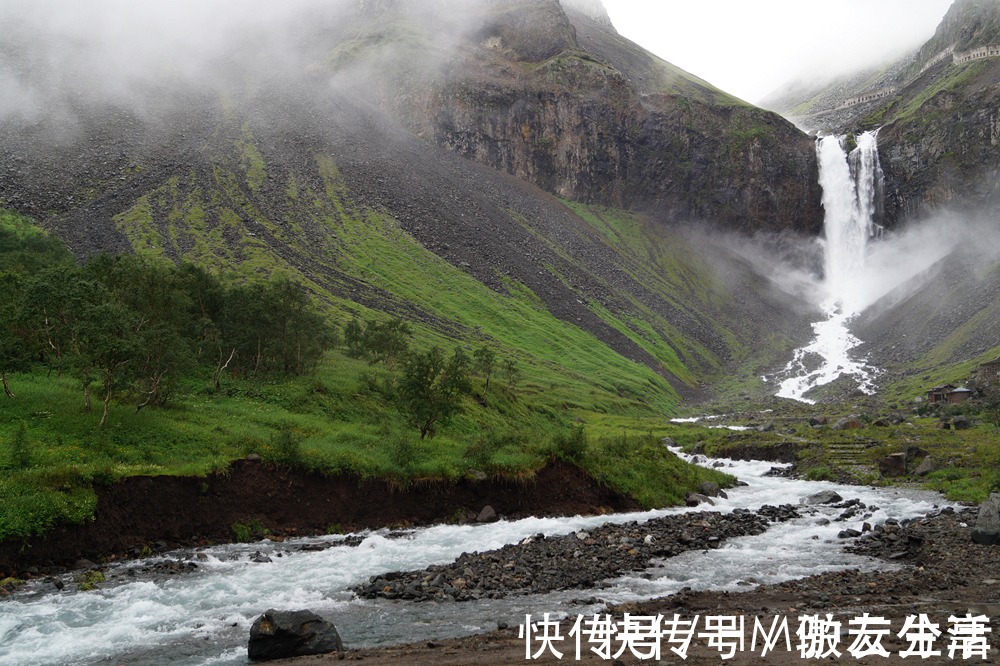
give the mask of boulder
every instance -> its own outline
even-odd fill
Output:
[[[488,523],[497,521],[498,519],[494,509],[490,505],[486,505],[481,511],[476,518],[476,522],[483,523]]]
[[[695,507],[702,503],[706,503],[710,505],[714,506],[714,502],[708,497],[702,494],[689,492],[685,492],[685,504],[690,507]]]
[[[929,473],[936,471],[938,467],[930,456],[926,456],[914,472],[914,475],[919,476],[924,476]]]
[[[879,470],[881,475],[885,477],[896,477],[905,476],[907,470],[905,453],[896,453],[888,456],[879,462]]]
[[[815,426],[826,425],[828,422],[828,418],[825,416],[814,416],[809,418],[809,426]]]
[[[837,420],[831,427],[835,430],[840,430],[855,429],[860,428],[860,423],[852,419],[844,417]]]
[[[801,502],[808,505],[827,504],[837,503],[843,501],[843,499],[840,495],[833,491],[828,490],[826,491],[822,491],[806,497],[801,500]]]
[[[1000,545],[1000,495],[994,493],[980,505],[976,524],[972,532],[972,540],[976,543],[987,545]]]
[[[769,422],[764,425],[757,428],[758,432],[772,432],[776,429],[773,422]]]
[[[890,423],[887,419],[881,418],[874,421],[872,425],[876,427],[889,427]]]
[[[924,458],[928,455],[928,451],[916,446],[911,445],[906,447],[905,453],[906,459],[906,464],[909,465],[915,460]]]
[[[710,481],[703,481],[700,485],[699,490],[700,494],[711,498],[720,497],[724,499],[728,499],[728,496],[722,491],[718,485]]]
[[[673,439],[669,437],[665,437],[660,440],[661,445],[665,447],[676,447],[677,445]]]
[[[951,422],[952,428],[958,430],[963,430],[972,428],[973,424],[971,420],[966,416],[960,415],[954,417]]]
[[[344,648],[340,636],[333,625],[309,610],[281,611],[270,609],[256,619],[251,628],[248,646],[248,657],[253,661],[266,661],[311,655],[324,654],[335,651],[342,652]]]

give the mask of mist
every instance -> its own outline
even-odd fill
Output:
[[[71,0],[15,0],[0,4],[0,24],[5,25],[5,39],[0,48],[0,121],[24,126],[45,122],[65,134],[97,105],[112,105],[155,121],[170,110],[190,105],[189,95],[208,95],[223,105],[262,94],[280,96],[282,85],[300,81],[328,83],[346,95],[371,91],[371,78],[364,72],[335,71],[328,61],[331,51],[346,39],[367,37],[366,29],[379,35],[378,15],[388,7],[420,17],[422,30],[433,31],[435,54],[443,62],[460,34],[472,26],[451,0],[427,3],[410,0],[184,0],[168,3],[103,0],[81,3]],[[391,45],[379,43],[379,59],[384,62],[394,57]],[[441,63],[420,62],[426,70]]]
[[[680,2],[649,3],[642,0],[603,0],[617,31],[677,66],[746,101],[757,103],[792,80],[824,81],[877,64],[884,64],[929,39],[953,0],[837,0],[822,3],[793,0],[764,0],[752,3],[721,0],[700,3]]]

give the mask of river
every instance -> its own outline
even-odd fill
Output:
[[[171,559],[187,556],[200,565],[195,572],[174,576],[130,575],[151,561],[133,561],[114,567],[97,591],[76,593],[68,575],[64,593],[56,592],[51,584],[33,580],[28,591],[0,603],[0,666],[113,663],[132,666],[245,664],[248,630],[254,619],[267,608],[315,610],[336,625],[347,647],[364,647],[466,635],[495,629],[499,620],[515,626],[528,613],[564,613],[568,600],[592,597],[614,602],[663,596],[682,589],[746,590],[748,577],[759,583],[779,582],[829,570],[891,568],[889,564],[844,553],[836,533],[848,527],[860,528],[863,519],[832,522],[841,510],[826,508],[814,515],[775,524],[763,535],[729,540],[719,550],[693,551],[655,563],[663,566],[604,582],[605,588],[461,603],[423,603],[355,600],[346,589],[372,575],[448,563],[465,551],[494,549],[538,533],[557,535],[594,527],[605,522],[641,521],[691,509],[670,509],[601,517],[535,518],[484,525],[438,526],[391,534],[387,530],[362,534],[361,545],[335,547],[317,552],[300,552],[303,543],[345,541],[343,536],[231,545],[205,549],[203,560],[186,551],[166,554]],[[936,494],[762,476],[773,463],[724,461],[725,469],[750,485],[728,490],[729,499],[716,499],[719,511],[799,502],[803,497],[828,488],[878,508],[868,520],[872,525],[891,517],[901,520],[928,513],[940,500]],[[600,606],[576,605],[572,613],[595,612]],[[272,558],[270,564],[250,561],[257,551]]]

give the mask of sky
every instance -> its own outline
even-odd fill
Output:
[[[805,73],[813,75],[832,74],[856,70],[866,65],[885,62],[930,39],[953,0],[749,0],[602,0],[618,32],[671,63],[748,102],[757,103],[785,83]]]

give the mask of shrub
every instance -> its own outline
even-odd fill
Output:
[[[256,518],[245,522],[243,521],[236,521],[232,526],[232,530],[235,536],[236,542],[248,542],[256,536],[265,536],[270,534],[269,530],[263,526],[259,519]]]
[[[553,440],[553,447],[555,455],[570,462],[577,463],[581,462],[586,455],[588,446],[586,433],[582,425],[574,428],[568,433],[560,433]]]
[[[806,471],[805,478],[811,481],[830,480],[830,481],[835,480],[836,476],[834,472],[828,467],[823,466],[819,467],[813,467]]]

